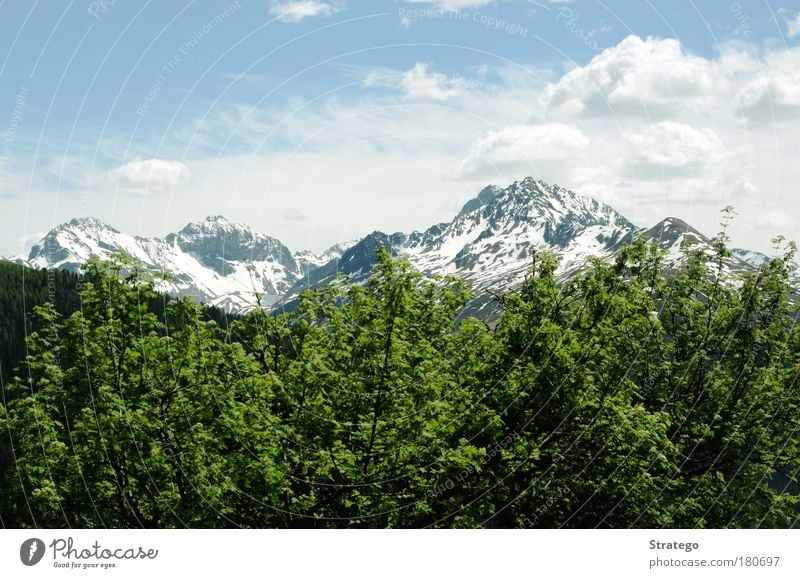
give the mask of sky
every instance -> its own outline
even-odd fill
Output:
[[[488,183],[503,186],[529,175],[611,204],[636,225],[649,227],[668,216],[684,219],[709,236],[719,231],[720,209],[731,204],[738,214],[729,230],[733,245],[768,252],[775,235],[800,240],[800,130],[800,1],[739,0],[590,1],[504,0],[209,0],[167,2],[119,0],[0,0],[0,255],[22,255],[50,229],[75,217],[95,216],[125,233],[159,237],[217,213],[277,238],[293,250],[317,251],[375,230],[408,232],[450,219]]]

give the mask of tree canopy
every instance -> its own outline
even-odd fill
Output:
[[[658,248],[640,239],[622,250],[614,263],[596,260],[581,274],[559,284],[555,257],[536,253],[525,284],[500,296],[502,313],[496,325],[458,315],[471,293],[455,279],[425,279],[405,261],[381,250],[374,274],[364,286],[341,282],[302,294],[297,309],[277,315],[259,310],[222,328],[189,299],[170,300],[156,309],[157,293],[130,262],[89,263],[78,309],[67,313],[47,302],[36,308],[36,330],[29,335],[25,360],[5,388],[0,423],[7,462],[1,472],[0,517],[6,527],[396,527],[603,527],[790,527],[798,525],[798,388],[800,337],[789,277],[793,246],[741,280],[724,279],[725,238],[720,236],[714,254],[690,253],[680,271],[666,271]]]

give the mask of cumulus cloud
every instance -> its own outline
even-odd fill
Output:
[[[460,96],[466,92],[469,87],[469,83],[465,78],[458,76],[452,77],[442,73],[430,71],[432,63],[418,62],[412,68],[404,71],[388,69],[370,71],[363,82],[366,87],[381,87],[401,91],[407,100],[430,100],[445,101]]]
[[[772,210],[766,210],[757,214],[755,219],[756,223],[759,227],[766,227],[774,229],[789,230],[793,230],[795,225],[795,220],[785,212]]]
[[[754,121],[781,121],[797,117],[800,113],[800,47],[785,51],[773,53],[767,56],[760,70],[743,87],[738,95],[737,101],[747,119]]]
[[[655,124],[640,132],[626,132],[622,137],[632,152],[630,158],[623,161],[634,169],[639,178],[661,178],[687,175],[713,162],[721,160],[726,149],[715,132],[707,128],[696,129],[686,124],[668,121]]]
[[[291,207],[286,209],[283,213],[283,219],[287,221],[291,221],[298,222],[303,221],[307,219],[307,215],[306,215],[298,209],[293,207]]]
[[[430,5],[441,10],[456,11],[469,8],[475,8],[487,5],[493,2],[493,0],[406,0],[410,3],[422,3]]]
[[[458,77],[454,78],[449,77],[445,74],[433,72],[429,72],[430,64],[417,62],[414,67],[403,74],[400,80],[400,85],[408,99],[417,100],[436,100],[443,101],[462,94],[466,87],[464,80]]]
[[[530,167],[531,163],[539,161],[558,161],[568,158],[578,151],[587,148],[590,142],[586,135],[576,126],[559,123],[535,124],[510,126],[498,131],[490,131],[477,141],[466,158],[461,162],[460,173],[465,177],[493,171]]]
[[[344,8],[344,2],[328,2],[316,0],[296,0],[294,1],[273,1],[270,6],[269,13],[282,21],[294,23],[310,17],[323,16],[330,16]]]
[[[39,231],[31,234],[18,237],[15,242],[16,243],[16,247],[20,255],[27,256],[32,246],[42,240],[47,233],[44,231]]]
[[[790,90],[800,63],[793,49],[750,45],[740,42],[719,45],[719,55],[703,58],[686,53],[678,41],[630,37],[547,84],[531,70],[490,64],[486,70],[446,69],[422,62],[401,68],[373,68],[364,84],[386,90],[355,91],[345,98],[327,98],[295,115],[283,110],[255,110],[247,106],[225,129],[261,148],[265,133],[278,123],[294,143],[310,148],[291,176],[306,183],[311,205],[325,204],[333,174],[349,192],[352,176],[383,167],[424,163],[428,170],[405,171],[402,178],[381,179],[399,198],[416,190],[428,190],[432,178],[442,183],[431,196],[443,205],[465,185],[477,191],[488,182],[505,183],[523,176],[534,176],[604,200],[638,223],[658,222],[666,213],[681,216],[703,231],[715,231],[718,207],[732,204],[755,219],[767,193],[796,221],[799,217],[793,184],[800,180],[800,165],[794,161],[799,147],[787,121],[777,129],[769,123],[769,103],[791,120],[796,102]],[[451,218],[448,210],[424,217],[410,204],[384,212],[386,229],[421,228],[434,220]],[[283,218],[282,207],[270,225],[300,246],[304,245],[295,222]],[[263,195],[264,174],[271,178],[265,160],[253,176],[249,194],[258,201]],[[367,153],[342,154],[344,133],[350,143],[370,143]],[[220,129],[205,117],[201,133],[213,144]],[[403,107],[402,102],[444,102],[449,106]],[[754,230],[748,233],[755,242],[737,241],[740,245],[758,247],[763,240]],[[353,80],[367,76],[363,67],[350,70]],[[344,207],[336,206],[344,220],[350,218]],[[316,223],[330,217],[308,214]],[[758,122],[742,123],[742,118],[763,118]],[[564,104],[571,101],[577,105],[564,113]],[[289,178],[286,168],[271,171]],[[545,108],[536,107],[545,92]],[[336,126],[336,130],[320,131],[321,126]],[[326,167],[309,173],[307,166]],[[766,109],[763,94],[770,93]]]
[[[800,13],[796,13],[784,10],[780,11],[784,16],[787,29],[787,33],[788,37],[792,39],[800,35]]]
[[[190,174],[189,167],[180,161],[161,159],[148,159],[146,160],[135,160],[108,172],[107,176],[119,189],[145,195],[164,191],[188,181]]]
[[[721,80],[715,76],[713,64],[707,59],[686,53],[676,39],[641,38],[633,35],[597,55],[586,65],[571,70],[558,81],[547,86],[541,98],[541,104],[554,111],[567,114],[604,115],[611,113],[618,115],[631,113],[659,117],[675,113],[681,102],[691,99],[701,99],[708,93],[718,88]]]

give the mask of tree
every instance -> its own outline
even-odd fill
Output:
[[[16,461],[6,480],[11,490],[2,497],[5,517],[24,525],[55,527],[145,527],[269,525],[276,505],[269,499],[285,481],[276,464],[279,427],[265,410],[270,393],[258,367],[241,348],[222,339],[214,322],[204,322],[201,308],[187,300],[170,301],[161,321],[147,307],[156,295],[134,264],[120,259],[109,264],[89,263],[81,310],[63,321],[49,305],[37,309],[43,329],[31,336],[26,378],[15,379],[16,396],[3,412],[1,425],[10,435]],[[235,508],[245,498],[249,507],[241,513]],[[253,496],[265,496],[256,507]]]
[[[637,238],[611,262],[596,259],[580,274],[561,282],[554,256],[536,253],[526,282],[499,297],[502,313],[496,325],[458,316],[471,296],[462,283],[446,278],[425,279],[405,261],[380,251],[374,274],[363,286],[342,281],[302,294],[295,310],[276,315],[260,309],[223,329],[192,301],[160,297],[132,260],[88,264],[78,310],[63,314],[50,303],[38,307],[24,362],[0,407],[0,429],[7,433],[8,459],[0,502],[3,525],[61,527],[792,527],[798,521],[798,455],[800,335],[790,273],[796,247],[776,239],[776,257],[745,277],[730,277],[725,223],[711,254],[687,250],[682,267],[668,271],[658,246]]]
[[[471,391],[458,381],[454,331],[457,314],[469,296],[463,285],[450,280],[423,281],[405,260],[391,260],[386,251],[379,253],[376,273],[364,287],[343,285],[304,294],[296,311],[271,321],[258,314],[234,329],[253,336],[255,353],[280,389],[274,412],[290,429],[293,436],[284,451],[293,465],[288,475],[292,488],[286,502],[288,526],[417,526],[434,521],[446,511],[448,501],[425,498],[467,465],[479,462],[482,450],[469,442],[486,414]]]

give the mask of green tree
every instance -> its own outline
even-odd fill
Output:
[[[636,238],[612,263],[597,259],[572,279],[560,281],[554,256],[536,253],[527,281],[499,297],[502,312],[496,325],[458,316],[471,296],[462,284],[449,278],[424,279],[407,262],[380,251],[374,275],[362,286],[342,281],[302,294],[295,310],[276,315],[260,309],[223,328],[193,301],[160,297],[132,260],[88,264],[77,310],[64,312],[47,303],[36,309],[23,366],[7,389],[0,411],[0,429],[8,434],[0,513],[3,525],[69,527],[792,527],[798,521],[798,393],[795,383],[800,368],[796,297],[789,278],[796,247],[777,239],[775,258],[744,277],[732,277],[725,233],[729,211],[710,254],[688,251],[679,269],[668,270],[658,246]]]
[[[343,285],[304,294],[296,311],[273,321],[257,314],[244,322],[253,338],[255,354],[280,389],[274,411],[294,435],[286,449],[290,460],[291,495],[287,497],[286,508],[290,513],[284,523],[291,526],[353,526],[376,527],[416,526],[435,520],[447,510],[447,503],[425,496],[469,464],[478,463],[483,450],[469,442],[488,413],[471,391],[459,381],[454,333],[456,318],[469,296],[464,286],[451,280],[424,281],[405,260],[391,260],[387,252],[380,252],[375,274],[364,287]]]
[[[135,264],[120,260],[106,265],[90,263],[81,297],[82,309],[63,321],[49,305],[37,309],[43,329],[31,336],[26,377],[14,380],[15,397],[3,412],[1,426],[10,433],[15,459],[2,500],[3,512],[20,525],[96,527],[145,527],[271,525],[275,505],[272,498],[285,480],[276,463],[279,428],[267,410],[270,391],[259,369],[239,345],[225,341],[214,323],[205,321],[201,308],[187,300],[171,300],[161,321],[147,307],[156,296],[150,283],[144,281]],[[236,509],[244,499],[249,508]]]

